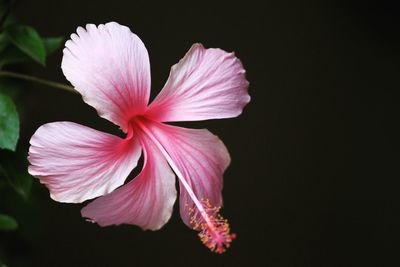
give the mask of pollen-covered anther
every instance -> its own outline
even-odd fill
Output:
[[[227,248],[229,248],[232,241],[236,236],[236,234],[230,232],[230,227],[228,221],[218,214],[220,207],[213,207],[208,199],[206,200],[202,199],[201,201],[203,205],[205,211],[200,212],[192,208],[188,208],[189,213],[191,217],[190,223],[195,230],[199,230],[199,236],[202,243],[212,251],[220,254],[226,251]]]

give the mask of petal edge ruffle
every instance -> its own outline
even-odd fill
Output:
[[[77,28],[77,34],[72,34],[71,39],[66,42],[61,66],[64,74],[78,92],[82,94],[84,101],[95,108],[100,116],[118,125],[126,132],[128,128],[129,119],[135,115],[143,113],[148,103],[150,92],[150,65],[147,51],[142,41],[126,27],[113,22],[96,26],[92,24],[86,25],[86,29],[81,27]]]
[[[171,69],[169,77],[163,89],[150,105],[146,114],[155,120],[164,122],[181,121],[192,121],[235,117],[241,114],[244,107],[250,100],[248,93],[248,82],[245,77],[245,71],[239,59],[232,53],[228,53],[220,49],[212,48],[206,49],[200,44],[194,44],[182,59],[176,64]]]

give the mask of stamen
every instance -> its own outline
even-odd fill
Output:
[[[230,229],[228,221],[222,217],[219,213],[220,207],[213,207],[208,199],[202,199],[201,202],[203,205],[205,213],[199,215],[193,208],[188,208],[191,218],[190,223],[194,229],[200,231],[199,236],[203,244],[207,247],[212,251],[220,254],[226,251],[230,246],[231,241],[236,238],[236,234],[230,233]],[[207,221],[205,217],[209,217]]]
[[[208,247],[212,251],[218,253],[224,253],[228,247],[229,248],[232,241],[237,235],[230,233],[230,228],[227,220],[218,214],[220,207],[213,207],[208,199],[199,200],[179,169],[163,146],[148,128],[139,120],[135,120],[136,125],[148,136],[162,153],[173,170],[195,205],[194,204],[195,209],[192,207],[188,207],[189,213],[191,215],[191,219],[190,223],[194,229],[200,231],[199,236],[204,245]]]

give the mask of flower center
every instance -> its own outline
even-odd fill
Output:
[[[198,199],[191,187],[164,147],[147,127],[143,117],[136,117],[131,120],[132,126],[147,135],[162,153],[192,200],[194,204],[194,208],[188,206],[188,211],[191,217],[190,223],[194,229],[200,231],[199,236],[204,245],[206,245],[212,252],[223,253],[230,245],[230,244],[236,235],[230,232],[228,221],[218,214],[220,207],[214,207],[208,199]],[[133,134],[128,132],[128,136]]]

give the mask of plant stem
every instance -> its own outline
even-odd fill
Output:
[[[7,71],[0,71],[0,77],[5,77],[18,79],[32,82],[40,84],[59,89],[64,90],[71,92],[77,93],[77,92],[73,87],[60,83],[51,81],[33,76],[18,73]]]

